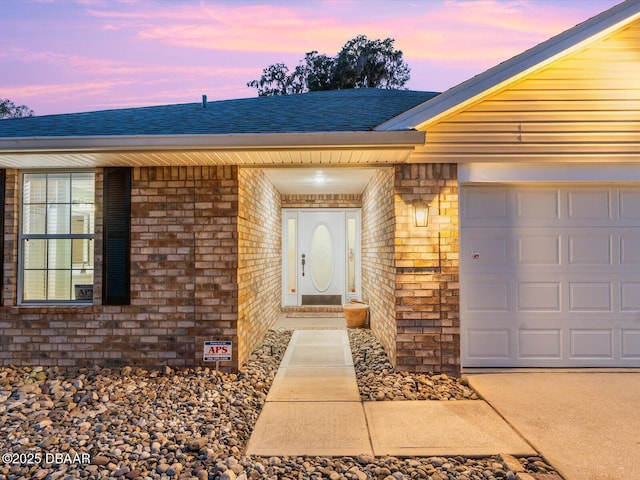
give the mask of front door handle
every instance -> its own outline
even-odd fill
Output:
[[[302,271],[302,275],[303,277],[305,276],[304,269],[306,261],[305,259],[307,255],[303,254],[301,256]]]

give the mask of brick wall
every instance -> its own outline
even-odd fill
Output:
[[[71,367],[92,357],[91,351],[104,342],[103,334],[107,333],[95,319],[93,307],[16,307],[18,291],[17,284],[18,237],[20,209],[19,204],[20,176],[17,170],[7,170],[5,201],[5,251],[3,267],[4,273],[4,288],[2,294],[2,307],[0,307],[0,365],[34,365]]]
[[[230,167],[135,168],[133,172],[132,199],[132,300],[129,306],[101,306],[102,214],[102,172],[96,174],[95,300],[93,306],[17,306],[18,215],[19,177],[17,170],[7,171],[3,305],[0,310],[0,365],[53,365],[77,367],[96,365],[191,366],[201,362],[203,339],[229,338],[234,341],[235,360],[227,367],[234,368],[243,363],[280,308],[280,207],[362,207],[362,256],[364,300],[371,304],[371,326],[400,370],[459,372],[459,314],[458,197],[455,165],[411,165],[378,170],[372,177],[362,196],[301,196],[280,198],[261,172]],[[419,197],[433,205],[428,228],[413,227],[411,202]]]
[[[16,306],[17,295],[16,274],[17,269],[18,199],[19,177],[16,171],[7,171],[7,190],[3,305],[0,309],[1,342],[0,361],[4,365],[56,365],[73,368],[96,365],[113,366],[128,364],[145,367],[174,366],[192,366],[202,361],[202,339],[230,338],[237,344],[238,291],[237,282],[238,258],[238,167],[173,167],[169,168],[134,168],[132,183],[131,306],[101,306],[101,300],[102,214],[102,176],[99,170],[96,179],[96,268],[93,306]],[[246,359],[237,357],[227,368],[234,368]]]
[[[370,304],[371,328],[384,347],[396,368],[408,371],[458,373],[460,369],[458,219],[457,173],[455,165],[433,164],[410,164],[377,171],[372,177],[363,194],[362,209],[362,278],[364,300]],[[428,228],[414,226],[412,203],[418,198],[431,204]]]
[[[460,369],[459,275],[457,170],[455,164],[409,164],[395,166],[395,255],[396,277],[395,288],[397,333],[396,364],[399,369],[420,372],[435,372],[458,373]],[[412,201],[422,199],[431,205],[428,227],[414,227]]]
[[[132,333],[139,335],[148,356],[169,357],[170,362],[179,365],[192,365],[202,361],[202,340],[224,339],[233,341],[237,352],[237,257],[238,167],[135,168],[132,184],[132,242],[131,246],[132,276],[132,304],[134,317],[146,310],[149,314]],[[231,366],[235,367],[241,359],[235,356]]]
[[[239,169],[239,185],[238,246],[239,250],[238,283],[239,306],[238,317],[239,356],[244,359],[259,344],[269,327],[275,322],[281,311],[281,278],[282,274],[281,241],[282,224],[281,217],[281,202],[280,195],[263,171],[251,169]]]
[[[325,195],[283,195],[281,200],[282,204],[282,208],[360,208],[362,205],[362,196],[355,194],[327,194]]]
[[[395,359],[396,345],[395,301],[395,263],[394,244],[395,240],[394,199],[394,168],[377,170],[372,176],[363,193],[362,206],[362,247],[361,251],[363,299],[370,305],[370,327],[382,344],[391,359]]]
[[[2,305],[15,305],[17,298],[17,274],[19,221],[20,211],[19,204],[20,186],[19,184],[20,178],[18,170],[6,170],[6,176],[5,199],[5,224],[4,239],[3,280]]]

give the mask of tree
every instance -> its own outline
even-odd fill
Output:
[[[305,58],[296,69],[300,78],[301,83],[303,83],[307,91],[314,91],[331,90],[335,89],[333,79],[336,64],[335,59],[324,54],[319,55],[317,51],[313,51],[305,54]]]
[[[13,118],[30,117],[34,115],[34,111],[28,107],[24,105],[16,106],[13,102],[8,99],[0,99],[0,119]]]
[[[247,83],[247,86],[258,89],[259,95],[263,96],[284,95],[299,93],[303,91],[303,86],[299,77],[298,68],[290,75],[288,74],[289,70],[285,64],[281,63],[276,63],[264,69],[262,77],[258,80],[254,80]]]
[[[260,96],[283,95],[313,91],[355,88],[379,88],[396,89],[403,88],[410,78],[410,67],[402,60],[403,52],[394,48],[394,39],[388,38],[384,40],[370,40],[364,35],[359,35],[346,43],[335,58],[314,51],[308,52],[291,74],[284,63],[276,63],[265,68],[260,79],[248,82],[247,86],[257,89]]]
[[[333,79],[338,88],[385,88],[389,89],[402,88],[410,78],[410,69],[402,59],[402,52],[393,48],[394,40],[389,38],[382,40],[368,40],[366,36],[360,35],[347,42],[337,56]]]

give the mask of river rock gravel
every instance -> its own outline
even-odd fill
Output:
[[[349,329],[348,332],[360,394],[363,401],[408,400],[467,400],[478,399],[477,394],[467,386],[463,379],[454,378],[444,374],[419,374],[395,371],[385,351],[370,329]]]
[[[126,367],[119,369],[84,369],[70,374],[53,368],[0,368],[0,480],[27,479],[60,480],[83,479],[115,479],[278,480],[282,479],[379,480],[431,479],[488,480],[517,479],[514,463],[534,475],[543,475],[550,480],[556,478],[552,469],[539,457],[506,461],[498,457],[474,459],[459,457],[406,458],[361,456],[355,457],[248,457],[243,452],[291,335],[292,331],[269,331],[260,347],[253,352],[246,366],[237,374],[219,373],[207,368],[175,370],[167,367],[157,371]],[[382,355],[374,339],[362,332],[350,333],[358,367],[371,382],[392,389],[392,399],[401,397],[410,377],[382,367]],[[442,398],[465,398],[466,390],[455,379],[424,376],[434,383],[430,396]],[[368,352],[365,359],[357,356],[362,349]],[[394,379],[392,386],[384,380],[388,375]],[[438,388],[444,385],[449,394]]]

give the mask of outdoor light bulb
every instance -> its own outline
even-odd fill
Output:
[[[428,212],[429,206],[424,201],[418,200],[413,202],[414,220],[416,227],[426,227],[428,224]]]

